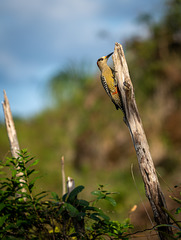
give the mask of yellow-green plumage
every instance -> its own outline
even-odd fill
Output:
[[[106,92],[111,99],[114,104],[115,104],[117,110],[118,109],[120,108],[122,111],[122,103],[118,87],[116,78],[115,77],[114,70],[110,68],[107,64],[108,57],[109,58],[112,54],[112,53],[108,55],[98,59],[97,64],[101,72],[101,81],[104,88]]]

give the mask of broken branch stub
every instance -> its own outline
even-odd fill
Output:
[[[114,52],[113,59],[116,77],[121,96],[124,116],[124,120],[129,129],[136,152],[140,170],[143,180],[145,188],[146,195],[151,205],[153,212],[155,221],[158,225],[165,224],[170,224],[168,216],[162,208],[166,208],[166,204],[165,199],[160,186],[156,173],[152,158],[149,150],[149,146],[146,137],[143,127],[141,119],[138,111],[135,99],[133,86],[131,80],[127,64],[122,46],[118,43],[116,43]],[[168,235],[172,235],[172,229],[168,226],[158,227],[159,235],[160,239],[169,239]]]
[[[4,115],[7,132],[8,137],[10,145],[11,153],[13,158],[17,158],[19,157],[18,152],[20,152],[20,149],[18,140],[14,123],[10,107],[9,101],[6,94],[5,90],[4,89],[4,102],[2,102],[3,109],[4,111]],[[16,168],[17,172],[16,177],[20,177],[20,181],[21,191],[22,193],[26,193],[26,189],[23,187],[25,183],[24,176],[23,172],[20,171],[20,167],[18,165]],[[18,198],[22,196],[22,194],[17,194],[16,192],[16,197]],[[26,201],[26,199],[24,196],[24,201]]]
[[[63,155],[61,159],[61,163],[62,177],[62,194],[63,196],[66,192],[66,187],[65,174],[64,161],[64,157]]]
[[[14,158],[18,158],[18,153],[20,149],[17,136],[13,119],[10,107],[9,101],[6,94],[5,89],[4,91],[4,102],[2,102],[4,113],[6,127],[9,141],[11,150],[11,153]]]

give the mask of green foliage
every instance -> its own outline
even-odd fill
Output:
[[[181,198],[172,197],[173,200],[180,205],[180,207],[177,208],[175,214],[180,214],[181,213]],[[180,194],[181,196],[181,191]]]
[[[129,68],[135,81],[135,87],[137,94],[143,98],[142,101],[151,97],[155,95],[157,89],[165,84],[170,84],[167,82],[167,78],[170,78],[168,71],[168,66],[172,70],[172,74],[171,78],[174,78],[174,74],[176,74],[179,68],[175,65],[179,58],[180,60],[181,42],[180,36],[181,22],[181,0],[170,0],[165,3],[166,7],[165,12],[159,22],[154,22],[153,17],[147,14],[144,14],[139,17],[139,21],[145,24],[146,28],[150,35],[145,39],[134,38],[128,42],[127,47],[131,53],[131,57],[129,61]]]
[[[89,74],[90,68],[89,70],[90,65],[84,62],[77,64],[73,62],[69,64],[52,79],[50,83],[50,87],[52,91],[52,96],[54,101],[59,104],[63,100],[71,100],[73,96],[74,97],[78,97],[81,93],[82,88],[86,86],[86,84],[92,80],[92,76],[93,75]]]
[[[170,196],[170,198],[178,204],[179,204],[179,206],[175,211],[175,216],[168,211],[169,212],[167,212],[170,218],[170,220],[171,218],[173,222],[175,225],[176,230],[177,228],[177,231],[176,231],[174,236],[177,237],[174,239],[180,239],[181,235],[181,222],[174,217],[177,216],[180,214],[181,214],[181,198],[179,197],[177,197],[173,196],[175,197]],[[181,196],[181,191],[180,194]],[[177,185],[176,187],[178,187]]]
[[[115,194],[117,193],[109,192],[103,189],[104,186],[103,185],[99,185],[99,186],[98,190],[92,192],[92,194],[97,196],[97,201],[103,199],[107,200],[109,202],[114,206],[116,206],[116,201],[111,197],[107,195],[113,194]]]
[[[53,200],[43,200],[48,193],[44,191],[34,195],[33,192],[37,178],[32,176],[36,173],[35,169],[31,169],[39,162],[29,155],[26,150],[22,150],[19,154],[19,158],[7,158],[6,163],[0,162],[1,169],[7,168],[11,173],[11,177],[1,178],[0,189],[0,238],[4,240],[7,239],[84,239],[104,239],[104,236],[109,236],[110,239],[128,239],[123,235],[132,227],[127,220],[124,224],[115,221],[111,221],[109,217],[100,209],[94,206],[96,202],[104,199],[111,203],[114,207],[116,203],[114,199],[110,196],[112,193],[105,190],[103,185],[100,185],[98,190],[91,193],[97,197],[92,203],[82,199],[78,199],[78,195],[84,188],[84,186],[77,186],[70,194],[66,194],[61,198],[54,192],[51,193]]]

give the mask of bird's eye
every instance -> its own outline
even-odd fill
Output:
[[[103,58],[99,58],[101,59],[98,59],[98,61],[103,61]]]

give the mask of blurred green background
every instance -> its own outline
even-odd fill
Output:
[[[113,219],[122,219],[129,217],[138,224],[138,218],[146,225],[146,214],[141,203],[142,198],[152,217],[148,202],[144,194],[144,188],[140,174],[135,152],[129,132],[123,121],[123,115],[121,111],[117,111],[102,87],[99,76],[100,72],[95,75],[89,71],[89,64],[85,63],[79,64],[72,62],[50,79],[47,86],[47,93],[51,95],[52,106],[41,112],[36,116],[29,119],[14,118],[15,124],[21,148],[27,148],[30,153],[40,160],[37,168],[42,177],[38,182],[37,191],[42,190],[56,191],[60,196],[62,192],[61,165],[61,156],[65,156],[65,175],[74,178],[76,185],[84,185],[85,189],[81,196],[89,200],[93,197],[90,192],[98,188],[98,184],[104,184],[106,189],[120,193],[114,196],[118,204],[115,208],[105,203],[104,207]],[[171,0],[168,5],[161,19],[156,22],[147,14],[139,16],[139,24],[144,24],[149,34],[146,38],[135,37],[128,39],[124,45],[124,49],[135,91],[136,100],[150,147],[151,152],[158,174],[160,182],[170,208],[173,208],[172,201],[168,199],[172,189],[181,182],[180,174],[181,168],[181,89],[181,1]],[[8,139],[4,123],[0,123],[0,158],[5,159],[10,153]],[[131,174],[132,164],[137,185],[136,187]],[[129,213],[134,205],[138,205],[138,209],[133,213]]]

